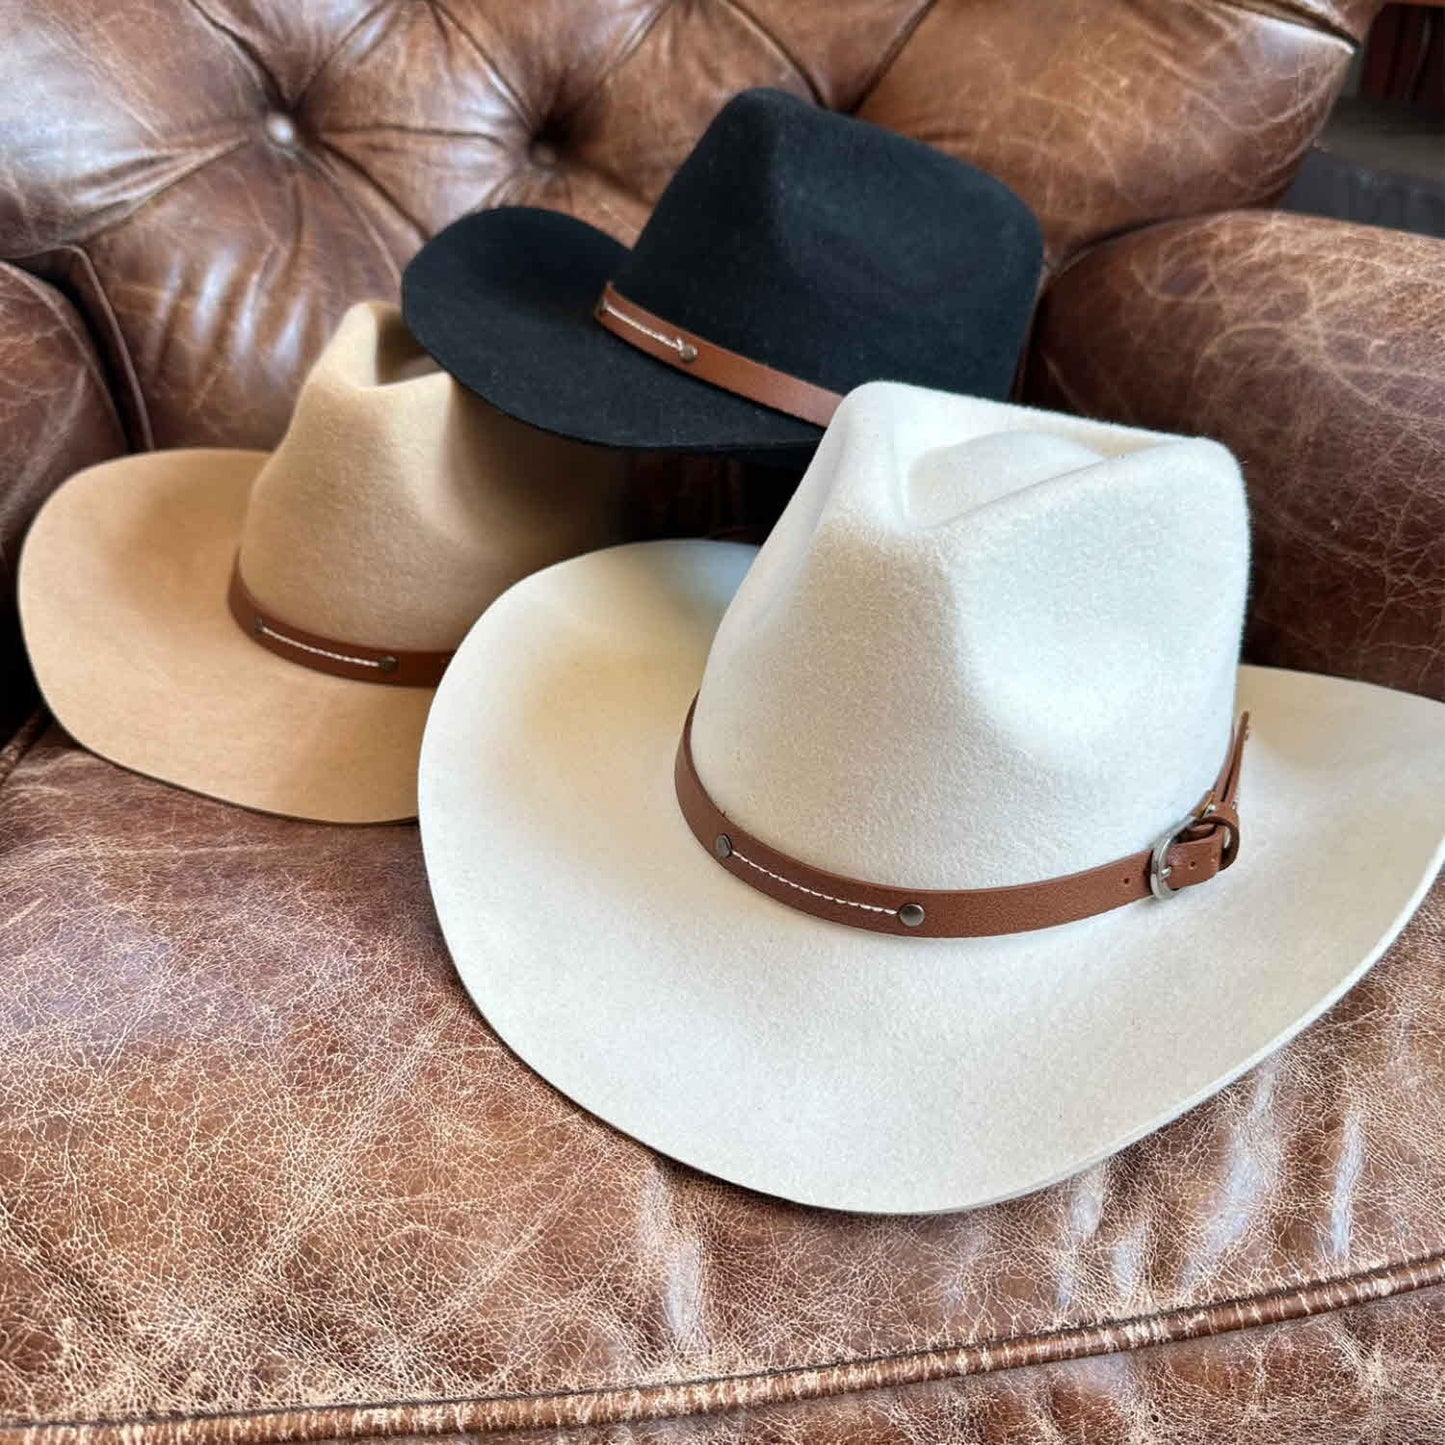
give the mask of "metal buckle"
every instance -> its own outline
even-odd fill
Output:
[[[1199,824],[1215,811],[1216,803],[1210,796],[1184,819],[1160,836],[1153,847],[1150,858],[1148,878],[1151,893],[1157,900],[1167,900],[1182,891],[1166,882],[1172,871],[1167,861],[1169,851],[1184,834]],[[1229,830],[1232,839],[1233,830]]]

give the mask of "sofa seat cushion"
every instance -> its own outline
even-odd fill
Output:
[[[326,828],[249,814],[130,775],[88,755],[52,728],[16,757],[0,794],[0,1424],[143,1421],[176,1440],[325,1438],[665,1417],[921,1386],[931,1381],[1267,1328],[1439,1283],[1445,1273],[1445,895],[1441,887],[1366,981],[1284,1051],[1164,1131],[1072,1180],[1024,1199],[962,1215],[881,1219],[809,1211],[720,1184],[654,1154],[577,1109],[518,1062],[481,1021],[453,975],[431,911],[414,827]]]

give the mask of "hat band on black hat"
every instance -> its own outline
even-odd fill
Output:
[[[609,281],[593,313],[600,324],[622,340],[649,355],[714,386],[825,428],[842,399],[841,395],[717,345],[645,309],[620,294]]]

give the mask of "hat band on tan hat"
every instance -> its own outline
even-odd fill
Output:
[[[609,281],[593,312],[600,325],[633,347],[707,383],[781,412],[826,428],[842,399],[841,395],[717,345],[647,310],[619,293]]]
[[[675,787],[684,818],[695,837],[727,871],[756,890],[799,911],[857,928],[892,934],[942,938],[986,937],[1028,932],[1090,917],[1151,896],[1164,900],[1183,889],[1208,882],[1233,863],[1239,852],[1240,828],[1236,801],[1249,714],[1242,715],[1218,779],[1189,815],[1143,852],[1083,871],[1028,884],[965,890],[906,890],[857,880],[812,867],[765,844],[737,826],[712,801],[696,772],[691,749],[692,712],[690,708],[676,756]]]
[[[437,687],[454,652],[378,648],[323,636],[298,627],[265,611],[247,589],[238,564],[233,568],[228,593],[228,606],[239,627],[256,643],[284,659],[322,673],[353,680],[407,687]]]

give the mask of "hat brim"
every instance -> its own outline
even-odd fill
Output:
[[[267,813],[337,823],[378,823],[415,817],[415,769],[425,718],[435,689],[385,686],[336,678],[289,662],[260,647],[236,625],[226,601],[251,483],[268,457],[260,452],[188,450],[125,457],[76,474],[46,502],[27,536],[18,573],[22,629],[42,694],[58,722],[84,747],[128,769],[204,795]]]
[[[780,464],[804,462],[823,435],[819,427],[702,382],[634,348],[599,325],[593,313],[605,283],[613,274],[627,249],[598,229],[561,213],[529,208],[505,208],[464,216],[426,244],[407,268],[402,287],[404,320],[417,339],[444,369],[491,405],[525,424],[573,439],[616,448],[774,457]]]
[[[1050,930],[994,939],[908,940],[848,929],[784,907],[721,870],[683,824],[672,788],[673,753],[717,623],[754,553],[732,543],[668,542],[624,546],[562,563],[516,584],[476,623],[440,687],[423,742],[419,794],[424,853],[439,918],[461,979],[494,1030],[538,1073],[591,1112],[665,1154],[731,1182],[803,1203],[854,1211],[923,1213],[977,1206],[1036,1190],[1106,1157],[1199,1103],[1320,1015],[1372,966],[1413,912],[1441,863],[1445,820],[1445,708],[1421,698],[1325,677],[1243,667],[1239,703],[1253,715],[1240,799],[1245,843],[1236,865],[1213,885]]]

